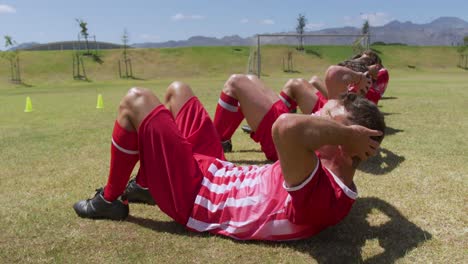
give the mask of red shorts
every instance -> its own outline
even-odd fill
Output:
[[[203,178],[202,170],[216,158],[194,154],[194,149],[207,150],[212,141],[222,146],[212,123],[207,121],[204,117],[206,112],[195,97],[189,100],[182,108],[175,121],[169,111],[162,105],[156,107],[143,121],[138,130],[140,157],[140,171],[147,180],[149,191],[161,210],[177,222],[185,225],[190,215]],[[211,135],[211,141],[197,142],[205,137],[205,135],[198,135],[207,131],[214,131],[215,135]]]
[[[327,102],[328,101],[320,92],[316,92],[317,99],[316,103],[313,108],[312,111],[312,113],[314,113],[320,110]]]
[[[281,100],[278,100],[270,109],[263,118],[260,123],[256,131],[251,133],[251,137],[255,142],[259,142],[261,144],[261,148],[265,155],[268,160],[274,161],[278,160],[276,149],[273,141],[272,134],[272,125],[278,118],[282,114],[290,112],[288,108]]]
[[[207,112],[196,96],[194,96],[187,101],[180,110],[175,119],[178,128],[182,134],[193,146],[193,152],[196,153],[214,157],[223,160],[225,160],[223,149],[221,143],[220,145],[221,140],[214,125]]]

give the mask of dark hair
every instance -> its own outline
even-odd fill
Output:
[[[386,127],[383,115],[378,108],[374,103],[368,100],[353,93],[346,93],[341,96],[343,100],[343,104],[345,108],[350,114],[348,118],[352,123],[363,126],[370,129],[375,130],[381,131],[383,133],[381,136],[371,137],[374,141],[382,142],[385,132]]]
[[[372,65],[374,64],[378,64],[382,65],[382,63],[381,59],[378,55],[377,53],[372,50],[367,50],[361,53],[364,54],[368,56],[372,61]]]
[[[368,71],[368,65],[366,65],[365,61],[359,60],[347,60],[337,64],[338,66],[342,66],[352,70],[356,72],[360,72],[364,73],[364,72]]]
[[[369,65],[373,65],[378,64],[382,65],[382,61],[380,57],[379,57],[377,53],[372,50],[366,50],[352,57],[352,61],[353,60],[361,58],[364,54],[371,60],[371,64]]]

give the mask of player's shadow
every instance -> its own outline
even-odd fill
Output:
[[[401,113],[394,113],[382,112],[381,110],[382,115],[387,116],[394,115],[398,115]]]
[[[383,97],[379,100],[391,100],[398,99],[398,97],[391,96],[387,97],[383,96],[385,97]]]
[[[309,254],[319,263],[393,263],[426,241],[431,239],[432,235],[406,219],[397,209],[390,204],[378,198],[371,197],[357,199],[349,215],[340,223],[323,231],[312,238],[297,241],[287,242],[237,241],[238,243],[255,244],[276,248],[280,245],[292,248],[297,251]],[[127,221],[158,232],[167,233],[184,236],[208,237],[213,235],[206,233],[196,233],[188,231],[181,225],[174,222],[141,218],[136,216],[128,216]]]
[[[343,222],[334,227],[327,229],[316,236],[304,241],[291,242],[290,246],[299,251],[310,254],[318,263],[395,263],[395,262],[426,241],[431,239],[432,235],[406,219],[397,209],[390,204],[378,198],[372,197],[366,198],[358,198],[350,213]]]
[[[359,165],[358,170],[371,174],[378,175],[382,175],[387,173],[398,167],[401,163],[405,161],[405,156],[400,156],[385,148],[380,148],[379,152],[375,155]]]
[[[389,127],[387,126],[385,130],[385,135],[388,136],[397,134],[398,133],[403,132],[405,131],[400,129]]]
[[[232,152],[245,153],[249,153],[254,152],[258,153],[263,152],[259,149],[241,149],[239,150],[235,150]]]

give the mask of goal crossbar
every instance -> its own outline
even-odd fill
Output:
[[[260,78],[261,72],[261,56],[260,52],[261,40],[262,37],[301,37],[299,38],[308,37],[358,37],[364,39],[366,44],[366,47],[369,48],[369,34],[258,34],[256,35],[257,39],[257,74],[258,78]]]

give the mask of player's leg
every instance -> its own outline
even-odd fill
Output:
[[[278,95],[272,90],[264,85],[265,84],[254,75],[232,75],[227,81],[223,90],[224,93],[239,101],[241,110],[246,119],[247,123],[251,126],[252,130],[256,131],[265,114],[269,111],[273,104],[277,102],[279,99]]]
[[[278,98],[273,91],[267,88],[257,77],[250,75],[234,74],[226,82],[220,96],[216,110],[214,121],[215,126],[223,142],[229,142],[233,134],[240,124],[245,116],[249,125],[257,127],[262,118],[272,105]],[[225,151],[230,149],[226,148]]]
[[[132,88],[122,100],[120,104],[117,118],[112,135],[111,154],[110,166],[108,180],[104,191],[100,190],[93,199],[81,201],[75,204],[74,208],[79,216],[91,218],[99,218],[122,219],[128,215],[128,206],[116,198],[122,195],[128,182],[131,173],[136,163],[139,159],[138,137],[137,130],[140,124],[147,115],[156,107],[162,103],[149,90],[138,88]]]
[[[304,114],[310,114],[315,105],[317,101],[317,97],[316,93],[317,91],[310,82],[303,79],[290,79],[285,85],[282,90],[280,96],[291,105],[295,102],[299,107]]]
[[[165,105],[170,110],[174,117],[176,123],[183,136],[193,145],[193,152],[217,158],[223,160],[225,160],[220,138],[209,115],[188,84],[176,81],[170,84],[167,89],[165,97]]]

